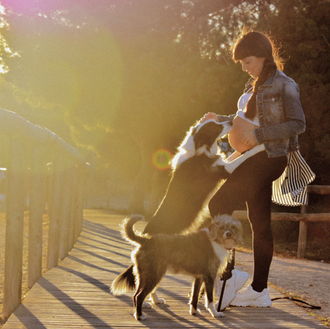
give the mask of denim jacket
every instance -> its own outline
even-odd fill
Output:
[[[304,132],[306,128],[305,116],[300,101],[300,96],[299,87],[294,80],[287,76],[281,70],[276,70],[266,81],[262,86],[259,86],[257,96],[257,111],[260,123],[260,127],[254,130],[255,137],[258,144],[264,144],[269,157],[274,157],[283,156],[299,149],[298,135]],[[253,78],[246,85],[246,91],[250,89]],[[223,121],[224,116],[219,116],[219,120]],[[228,117],[232,119],[233,115]]]
[[[263,85],[258,88],[257,101],[257,109],[260,123],[260,127],[254,130],[255,137],[258,144],[264,144],[269,157],[275,157],[285,155],[299,149],[298,135],[304,132],[306,128],[306,123],[304,113],[300,101],[300,96],[299,87],[294,80],[285,75],[282,71],[276,70]]]

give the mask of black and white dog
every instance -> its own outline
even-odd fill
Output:
[[[171,234],[181,234],[190,228],[201,224],[199,215],[207,204],[210,199],[219,187],[221,180],[225,179],[242,163],[248,158],[261,151],[264,150],[264,146],[260,145],[246,152],[241,156],[228,164],[222,157],[218,144],[218,140],[228,134],[232,127],[232,122],[217,122],[213,120],[209,120],[202,123],[199,122],[190,128],[178,149],[178,153],[174,157],[172,163],[172,175],[164,197],[155,213],[151,219],[147,219],[148,223],[145,227],[143,234],[147,233],[152,236],[160,233]],[[111,286],[111,290],[114,295],[120,294],[124,291],[136,289],[136,281],[132,265],[128,269],[118,276]],[[157,295],[153,293],[151,297],[153,303],[162,303],[163,299],[158,299]]]
[[[218,188],[222,180],[227,178],[236,168],[248,158],[261,151],[264,150],[264,145],[260,145],[245,153],[240,157],[229,163],[225,162],[218,144],[218,140],[228,134],[232,127],[232,121],[222,122],[217,122],[213,120],[208,120],[202,123],[198,123],[190,128],[185,137],[172,161],[172,169],[171,178],[164,197],[155,213],[151,219],[147,219],[148,223],[143,233],[155,234],[159,233],[176,234],[180,234],[190,227],[198,218],[198,214],[204,209],[210,199]]]
[[[195,278],[192,290],[192,296],[190,302],[190,314],[194,315],[198,312],[197,307],[201,287],[204,282],[206,294],[206,307],[213,317],[222,317],[224,313],[216,311],[213,301],[213,292],[215,277],[224,270],[227,264],[230,254],[226,248],[228,243],[231,247],[235,247],[242,237],[242,227],[240,222],[234,218],[228,215],[224,215],[214,218],[212,223],[207,229],[184,235],[178,235],[158,234],[151,236],[138,234],[133,231],[133,227],[136,222],[142,219],[142,216],[134,215],[124,221],[123,226],[123,235],[132,245],[137,245],[137,249],[132,254],[132,259],[134,263],[134,271],[137,281],[137,288],[134,297],[135,313],[134,315],[137,320],[145,320],[146,316],[142,312],[143,302],[148,295],[153,293],[168,270],[174,273],[180,273],[189,274]]]

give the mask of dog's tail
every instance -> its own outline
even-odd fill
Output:
[[[111,289],[112,294],[116,296],[121,295],[125,293],[136,289],[135,278],[135,276],[133,270],[133,265],[131,265],[128,269],[121,274],[112,282]]]
[[[135,268],[132,264],[131,266],[118,276],[112,283],[111,287],[111,291],[113,295],[121,295],[136,288],[135,277],[133,269]],[[144,243],[148,238],[138,234],[134,232],[133,228],[135,223],[141,220],[143,220],[143,216],[139,215],[133,215],[125,219],[122,224],[122,234],[125,239],[131,243],[140,245]]]
[[[139,215],[131,215],[133,216],[127,218],[123,221],[122,228],[122,234],[125,239],[129,242],[135,244],[142,245],[148,238],[139,234],[136,233],[138,232],[134,232],[133,227],[135,223],[141,220],[143,220],[143,216]]]

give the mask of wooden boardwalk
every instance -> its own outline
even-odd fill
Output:
[[[133,318],[132,293],[118,297],[112,296],[109,291],[112,280],[127,267],[131,264],[130,258],[131,246],[121,239],[119,225],[123,217],[106,211],[86,210],[84,216],[84,229],[74,248],[66,259],[60,262],[59,266],[47,272],[32,288],[23,302],[2,328],[7,329],[26,328],[31,329],[54,328],[59,329],[82,328],[210,328],[218,327],[225,328],[300,328],[326,328],[319,321],[311,316],[303,309],[291,301],[281,300],[273,303],[273,307],[265,309],[253,308],[227,308],[224,318],[215,319],[204,309],[204,299],[200,304],[201,315],[194,317],[190,315],[187,296],[192,282],[191,278],[182,276],[168,276],[163,280],[159,289],[160,295],[166,299],[166,303],[145,311],[148,317],[147,321],[139,322]],[[281,296],[276,290],[270,289],[272,298]]]

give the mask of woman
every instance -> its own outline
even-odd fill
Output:
[[[246,203],[253,236],[254,266],[253,280],[250,286],[236,295],[238,289],[242,287],[247,279],[245,273],[234,270],[233,276],[228,282],[221,307],[222,310],[230,303],[236,306],[246,306],[267,307],[272,305],[267,286],[269,270],[273,254],[273,240],[271,228],[271,202],[292,206],[306,203],[306,186],[314,179],[314,175],[302,158],[299,152],[298,135],[305,131],[305,118],[300,101],[298,85],[281,71],[282,67],[281,61],[277,56],[277,51],[272,42],[265,34],[254,31],[243,34],[233,47],[233,60],[241,63],[243,70],[251,76],[244,93],[239,100],[237,114],[233,116],[233,128],[229,135],[229,141],[235,151],[229,159],[229,162],[246,151],[259,144],[264,144],[266,150],[255,155],[238,167],[209,202],[209,209],[212,217],[218,214],[232,214],[242,203]],[[227,116],[218,116],[213,113],[208,113],[203,119],[229,120]]]

